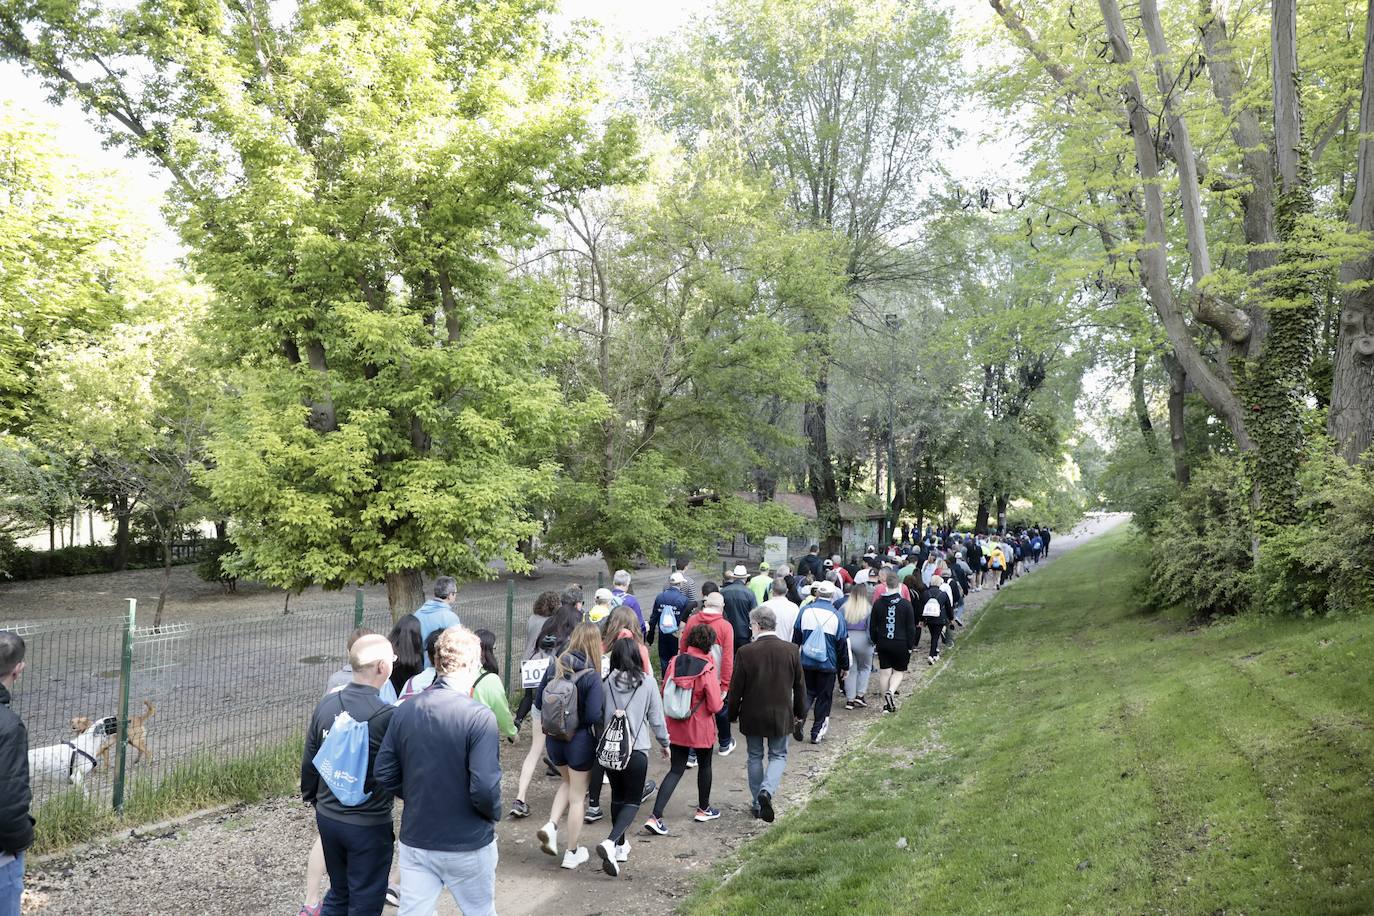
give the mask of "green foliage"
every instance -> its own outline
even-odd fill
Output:
[[[1158,608],[1177,604],[1204,615],[1235,613],[1251,609],[1257,583],[1253,570],[1253,526],[1249,500],[1249,477],[1240,458],[1218,455],[1193,469],[1190,485],[1162,510],[1152,532],[1150,566],[1150,599]]]
[[[217,540],[208,544],[204,557],[197,565],[196,571],[199,578],[207,582],[218,582],[226,592],[232,592],[236,590],[238,578],[226,561],[232,553],[232,546],[229,542]]]

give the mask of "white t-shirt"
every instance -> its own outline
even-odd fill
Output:
[[[778,636],[786,641],[791,641],[795,622],[799,612],[799,607],[784,595],[773,597],[761,605],[773,611],[777,619],[775,632]]]

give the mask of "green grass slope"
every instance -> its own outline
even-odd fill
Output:
[[[741,850],[730,881],[704,888],[685,908],[695,913],[988,913],[1369,914],[1374,904],[1374,617],[1338,620],[1238,620],[1195,630],[1171,614],[1141,614],[1130,604],[1131,554],[1125,529],[1067,555],[1000,595],[948,657],[948,669],[871,732],[872,744],[832,772],[808,806]]]

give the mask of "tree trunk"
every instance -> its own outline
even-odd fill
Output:
[[[94,510],[89,508],[87,512],[88,522],[88,528],[89,542],[92,546],[96,544],[96,539],[94,527]]]
[[[1142,434],[1148,452],[1153,455],[1158,452],[1158,444],[1150,415],[1145,393],[1144,380],[1146,365],[1146,355],[1137,347],[1133,352],[1132,379],[1132,398],[1138,426]]]
[[[816,509],[818,538],[824,555],[831,555],[841,551],[841,527],[838,492],[833,461],[829,450],[827,411],[829,356],[824,354],[818,379],[816,381],[816,398],[804,405],[804,433],[807,445],[808,477],[808,489]]]
[[[132,511],[129,498],[126,494],[119,494],[113,499],[112,504],[116,519],[115,548],[113,560],[114,571],[123,571],[127,569],[129,561],[130,545],[130,516]]]
[[[1374,252],[1366,251],[1362,257],[1354,258],[1342,266],[1340,277],[1342,284],[1364,283],[1363,288],[1345,292],[1334,358],[1329,430],[1342,456],[1351,463],[1360,461],[1374,444]],[[1370,0],[1366,23],[1363,80],[1359,119],[1359,135],[1355,184],[1348,216],[1352,229],[1365,235],[1368,241],[1374,229],[1374,0]]]
[[[218,520],[214,522],[215,534],[215,539],[222,542],[227,539],[227,520]]]
[[[1004,494],[998,494],[996,497],[996,510],[998,526],[998,530],[1005,532],[1007,524],[1007,517],[1008,497]]]
[[[980,491],[977,506],[974,529],[975,533],[980,532],[986,533],[987,531],[991,506],[990,505],[991,500],[988,494]]]
[[[1170,437],[1170,441],[1173,457],[1174,477],[1180,487],[1186,486],[1190,480],[1190,467],[1188,459],[1185,426],[1185,400],[1187,377],[1181,365],[1171,354],[1166,354],[1164,360],[1165,367],[1168,371],[1170,384],[1168,405]]]
[[[48,522],[49,544],[49,548],[50,552],[57,550],[55,519],[49,518]]]
[[[165,523],[159,524],[159,532],[161,536],[163,567],[158,596],[158,600],[152,625],[155,631],[161,627],[164,609],[169,588],[173,561],[172,536],[175,525],[173,516],[169,516]]]
[[[387,573],[385,580],[390,610],[393,623],[406,614],[414,611],[426,600],[423,577],[418,569],[407,569],[400,571]]]

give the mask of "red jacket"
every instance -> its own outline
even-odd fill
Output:
[[[679,634],[685,647],[687,636],[696,625],[704,624],[710,627],[715,633],[717,644],[721,649],[721,659],[718,674],[721,693],[728,693],[734,665],[734,630],[731,624],[725,620],[721,612],[714,608],[700,610],[688,620],[686,625]]]
[[[718,681],[714,674],[714,665],[709,656],[692,647],[688,647],[673,658],[664,674],[664,688],[671,679],[681,687],[692,691],[692,714],[688,719],[680,720],[665,717],[670,743],[683,747],[696,748],[712,748],[717,740],[715,714],[723,708],[724,700]],[[683,671],[692,673],[678,676],[679,663]]]

